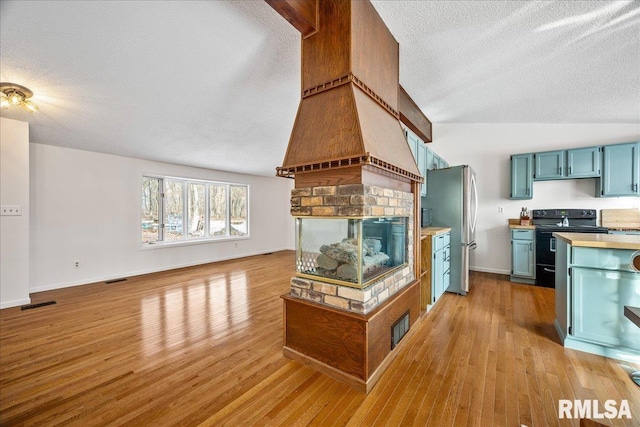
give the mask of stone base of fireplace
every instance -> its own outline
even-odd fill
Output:
[[[287,357],[309,366],[366,393],[373,387],[406,342],[420,318],[419,302],[420,298],[419,281],[414,281],[367,314],[359,314],[333,308],[295,297],[290,294],[283,295],[284,305],[284,339],[283,354]],[[409,312],[409,332],[392,351],[391,344],[392,325]]]

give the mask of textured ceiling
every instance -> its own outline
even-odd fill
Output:
[[[32,115],[17,109],[3,110],[1,116],[29,121],[32,142],[217,169],[272,176],[283,159],[300,97],[300,37],[296,30],[262,0],[165,2],[161,1],[4,1],[0,2],[0,80],[26,85],[35,92],[33,100],[41,109]],[[433,123],[640,123],[640,6],[639,2],[582,1],[528,2],[510,1],[393,1],[372,2],[400,44],[400,82]]]

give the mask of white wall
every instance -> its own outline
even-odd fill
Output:
[[[533,182],[533,200],[509,200],[510,186],[510,155],[548,150],[602,145],[640,140],[640,124],[433,124],[433,142],[429,146],[452,165],[469,164],[476,171],[479,191],[479,215],[476,239],[478,247],[471,255],[471,268],[475,270],[508,274],[510,270],[510,251],[508,218],[518,218],[521,207],[525,206],[530,209],[561,208],[584,208],[595,209],[640,207],[640,198],[595,198],[595,179]],[[504,207],[504,213],[498,213],[498,207]]]
[[[29,294],[29,149],[29,132],[28,123],[0,117],[0,205],[19,205],[23,211],[21,216],[0,216],[0,309],[30,303]]]
[[[243,175],[156,162],[32,143],[30,147],[31,167],[31,210],[30,291],[33,292],[130,276],[155,271],[294,248],[294,233],[293,220],[289,212],[291,190],[294,181],[281,178]],[[250,184],[250,239],[140,250],[140,221],[141,177],[145,173]],[[74,269],[74,261],[80,261],[80,268]]]

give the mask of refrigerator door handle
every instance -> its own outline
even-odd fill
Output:
[[[476,181],[475,174],[471,174],[471,187],[473,192],[474,204],[473,217],[471,220],[471,230],[473,235],[475,235],[475,231],[476,227],[478,212],[478,195]]]
[[[477,244],[474,242],[468,245],[470,250],[475,250],[477,248]]]

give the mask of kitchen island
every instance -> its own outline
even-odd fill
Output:
[[[624,306],[640,306],[640,236],[574,233],[552,233],[556,240],[556,317],[554,325],[565,347],[636,363],[640,362],[640,330],[624,314]]]

